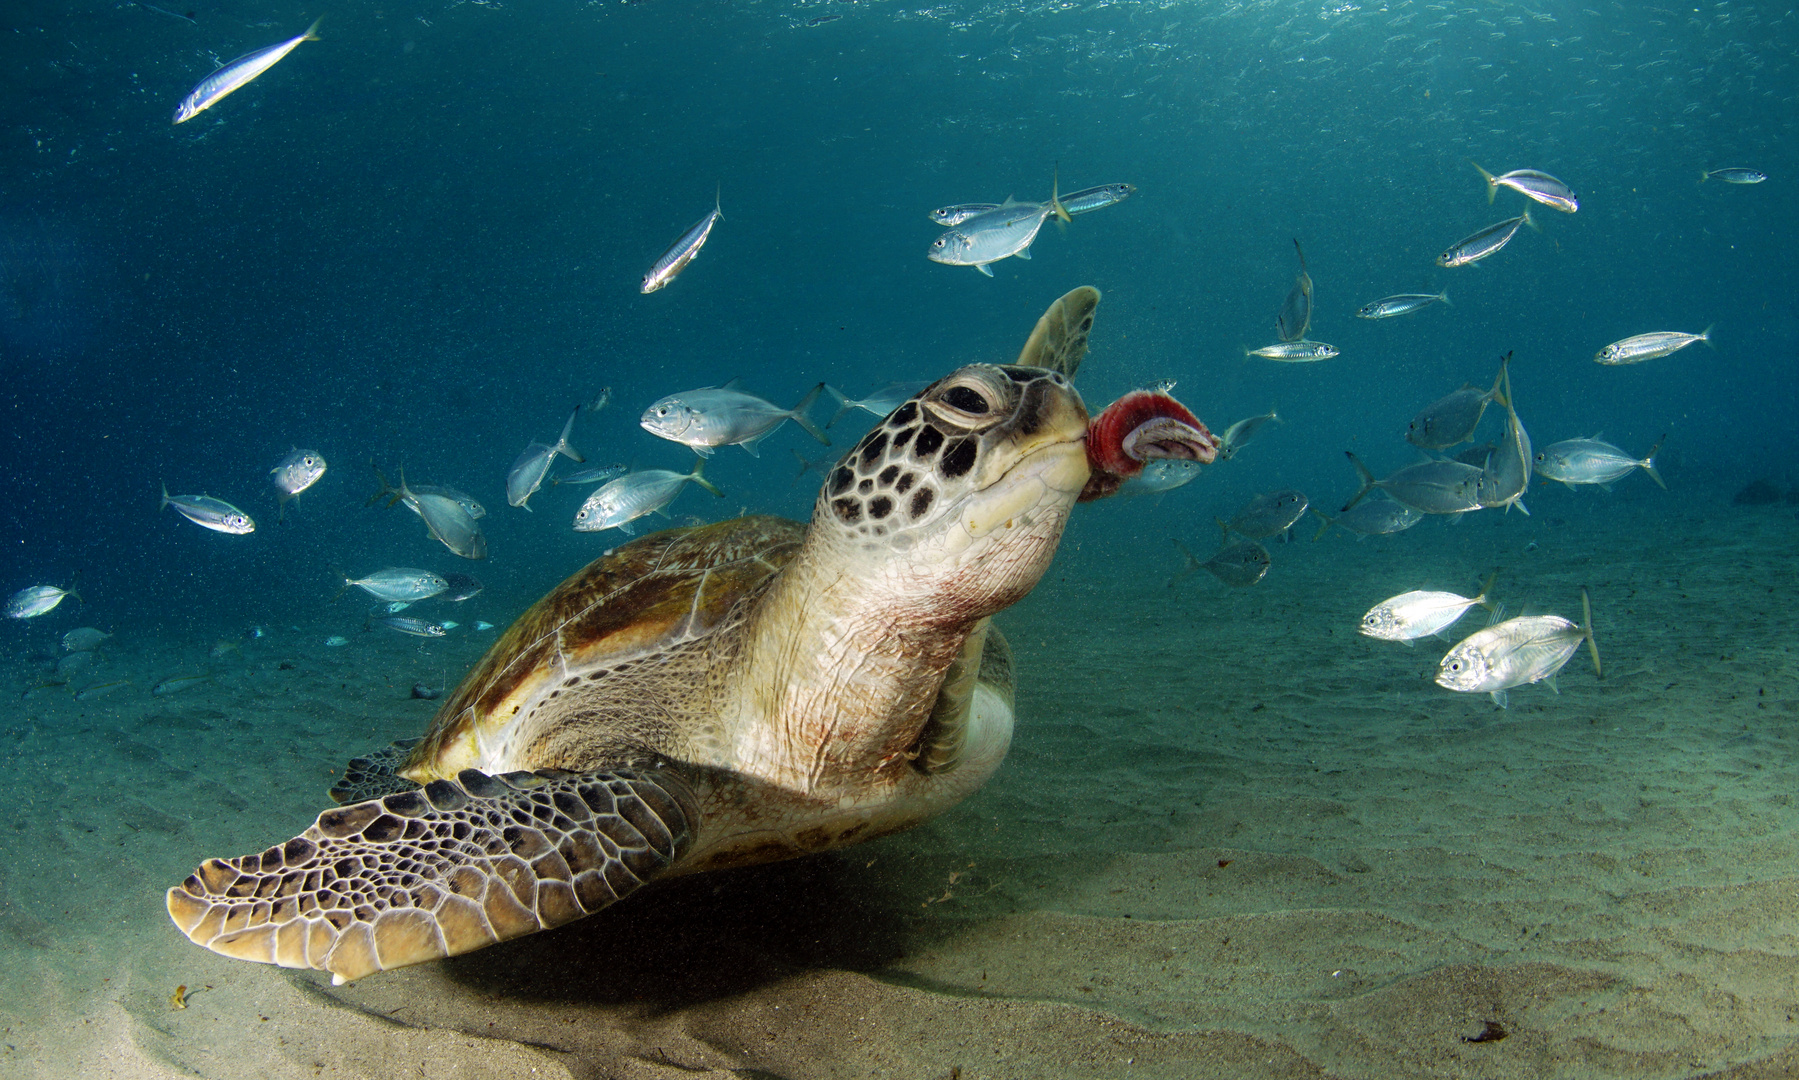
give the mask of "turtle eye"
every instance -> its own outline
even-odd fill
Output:
[[[944,403],[964,412],[977,415],[983,415],[989,412],[991,408],[988,402],[978,391],[966,386],[954,386],[945,392],[941,399]]]

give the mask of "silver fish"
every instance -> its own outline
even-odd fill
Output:
[[[1295,237],[1293,241],[1300,263],[1300,271],[1277,316],[1276,325],[1277,335],[1282,342],[1293,342],[1305,339],[1311,320],[1313,304],[1313,283],[1307,270],[1302,248]]]
[[[626,473],[629,467],[622,463],[585,469],[551,478],[551,485],[600,483],[614,479]]]
[[[1340,351],[1334,346],[1324,343],[1301,340],[1290,342],[1284,342],[1254,350],[1246,351],[1246,356],[1260,357],[1278,361],[1299,363],[1320,361],[1340,355]]]
[[[115,635],[90,627],[82,627],[66,632],[60,640],[64,651],[72,653],[94,651],[106,640]]]
[[[1403,468],[1378,481],[1352,452],[1345,451],[1362,482],[1361,490],[1342,508],[1346,514],[1364,497],[1377,488],[1382,489],[1397,502],[1426,514],[1453,514],[1479,509],[1478,482],[1484,470],[1458,462],[1431,460]]]
[[[1291,488],[1255,496],[1228,521],[1221,518],[1215,519],[1220,527],[1225,541],[1234,532],[1246,537],[1259,540],[1279,535],[1289,529],[1308,509],[1309,501],[1303,493]]]
[[[1709,326],[1701,333],[1696,335],[1679,332],[1659,332],[1637,335],[1607,345],[1593,356],[1596,362],[1609,365],[1631,364],[1665,356],[1698,342],[1704,342],[1710,345],[1713,326]]]
[[[109,695],[132,685],[130,680],[114,680],[88,686],[76,692],[73,697],[79,701],[85,701]]]
[[[441,595],[445,602],[458,602],[467,600],[480,593],[484,586],[479,580],[470,575],[459,573],[443,574],[447,589]]]
[[[421,486],[417,489],[409,488],[402,468],[400,476],[400,485],[397,490],[391,487],[382,472],[376,468],[382,487],[367,502],[372,503],[384,497],[388,498],[387,506],[399,502],[421,517],[430,535],[461,557],[473,560],[485,559],[487,552],[486,540],[471,509],[485,511],[472,500],[451,488]]]
[[[1070,216],[1076,216],[1116,204],[1133,195],[1136,188],[1128,182],[1095,186],[1060,196],[1061,203]],[[966,203],[943,207],[930,212],[929,217],[933,222],[946,227],[957,226],[979,215],[1001,209],[1002,204],[982,203]]]
[[[699,253],[717,222],[722,220],[721,190],[715,198],[715,209],[680,236],[655,262],[642,278],[641,293],[647,294],[660,290],[672,282]]]
[[[1171,582],[1171,586],[1194,572],[1203,569],[1231,587],[1248,587],[1262,580],[1270,566],[1270,555],[1261,545],[1252,541],[1244,541],[1224,548],[1205,560],[1200,560],[1177,539],[1174,543],[1186,559],[1187,565]]]
[[[593,399],[585,404],[586,411],[593,412],[603,411],[610,403],[614,392],[610,386],[601,388]]]
[[[615,527],[628,535],[635,534],[631,522],[652,512],[662,513],[689,481],[697,484],[719,497],[724,497],[722,491],[703,477],[704,457],[699,457],[691,473],[681,473],[670,470],[646,470],[627,474],[595,491],[575,514],[573,526],[576,531],[595,532]]]
[[[1451,592],[1413,590],[1388,599],[1370,609],[1362,618],[1358,633],[1381,640],[1400,641],[1410,645],[1415,639],[1439,633],[1461,619],[1470,608],[1477,606],[1490,607],[1488,599],[1496,574],[1489,576],[1477,597],[1467,598]]]
[[[994,276],[988,264],[1009,257],[1030,258],[1029,249],[1045,221],[1053,214],[1065,222],[1072,219],[1060,201],[1053,180],[1051,201],[1044,203],[1020,203],[1009,199],[997,209],[968,219],[935,240],[927,251],[927,258],[945,265],[974,267],[987,277]]]
[[[178,675],[163,679],[152,687],[151,692],[154,696],[167,696],[193,687],[212,680],[213,676],[209,674],[199,675]]]
[[[472,519],[479,519],[485,517],[486,513],[484,506],[466,494],[455,488],[442,485],[421,485],[410,488],[415,495],[438,495],[452,500],[464,509]]]
[[[426,570],[411,568],[389,568],[375,572],[362,579],[344,578],[344,588],[357,587],[379,600],[393,602],[414,602],[435,596],[449,589],[449,584],[444,577]]]
[[[1179,459],[1156,459],[1147,463],[1139,474],[1124,481],[1115,494],[1124,497],[1130,497],[1164,493],[1185,485],[1198,477],[1202,467],[1198,461]]]
[[[1519,217],[1496,223],[1456,243],[1437,257],[1437,264],[1444,267],[1457,267],[1472,264],[1497,252],[1509,243],[1521,225],[1528,225],[1534,230],[1538,228],[1527,209]]]
[[[687,446],[703,457],[710,456],[720,446],[738,445],[759,458],[757,443],[790,418],[821,443],[829,445],[829,439],[805,414],[825,388],[822,382],[814,386],[793,409],[783,410],[769,401],[734,388],[734,383],[723,387],[710,387],[664,397],[650,406],[641,416],[640,425],[652,434]]]
[[[1608,489],[1610,484],[1639,468],[1643,469],[1661,488],[1667,487],[1654,466],[1654,459],[1662,444],[1660,439],[1642,459],[1634,458],[1619,448],[1595,437],[1567,440],[1550,445],[1535,453],[1534,470],[1537,475],[1569,485],[1595,484]]]
[[[1483,508],[1516,507],[1525,514],[1530,513],[1521,500],[1528,490],[1533,460],[1531,442],[1515,410],[1508,371],[1504,376],[1505,381],[1504,406],[1506,410],[1506,433],[1483,467],[1477,486],[1477,497]]]
[[[75,596],[79,602],[81,597],[70,589],[47,585],[41,585],[22,589],[13,594],[6,603],[5,613],[8,617],[20,619],[36,617],[51,611],[67,596]]]
[[[1498,448],[1496,444],[1487,442],[1466,447],[1452,456],[1454,460],[1480,468],[1484,470],[1491,456]]]
[[[1493,202],[1498,188],[1502,186],[1511,188],[1533,200],[1563,212],[1574,213],[1579,207],[1577,196],[1565,183],[1546,173],[1529,169],[1515,170],[1496,176],[1475,163],[1471,162],[1486,180],[1489,205]]]
[[[314,484],[326,473],[327,463],[319,452],[296,448],[270,470],[271,481],[276,488],[279,507],[278,522],[284,518],[285,505]]]
[[[1500,398],[1511,353],[1501,360],[1500,370],[1491,389],[1484,391],[1465,382],[1462,388],[1425,406],[1408,425],[1405,437],[1412,445],[1428,450],[1444,449],[1471,439],[1488,404]]]
[[[318,39],[316,32],[322,17],[303,34],[283,42],[244,55],[220,67],[194,87],[175,109],[172,123],[178,125],[192,118],[255,79],[285,57],[301,43]]]
[[[72,652],[59,658],[55,668],[56,675],[65,681],[84,672],[95,665],[97,653],[91,651]]]
[[[841,391],[827,385],[824,390],[838,400],[839,408],[825,427],[830,428],[847,413],[859,408],[880,417],[885,417],[896,408],[928,387],[930,382],[892,382],[866,398],[858,400],[848,399]]]
[[[1322,539],[1334,524],[1356,535],[1359,540],[1371,535],[1388,535],[1409,529],[1423,519],[1424,515],[1391,499],[1374,499],[1362,503],[1334,518],[1312,507],[1311,512],[1321,519],[1322,524],[1313,538],[1314,542]]]
[[[1390,318],[1415,312],[1438,303],[1454,307],[1445,290],[1437,294],[1398,294],[1380,299],[1365,305],[1356,312],[1356,317],[1370,320]]]
[[[1507,689],[1549,679],[1554,690],[1554,678],[1584,641],[1589,646],[1596,673],[1602,673],[1592,626],[1590,601],[1584,588],[1582,592],[1583,623],[1578,625],[1558,616],[1529,616],[1510,619],[1477,632],[1452,648],[1441,661],[1436,683],[1458,692],[1487,692],[1502,708],[1508,705]]]
[[[443,625],[418,618],[394,615],[377,619],[379,623],[401,633],[419,637],[442,638],[448,633]]]
[[[1263,426],[1271,422],[1284,422],[1272,408],[1269,413],[1246,418],[1231,425],[1222,436],[1216,458],[1221,461],[1230,459],[1254,438]]]
[[[554,457],[560,454],[579,463],[585,461],[584,457],[568,443],[568,439],[574,421],[581,411],[578,407],[570,415],[555,445],[533,442],[516,458],[508,473],[506,480],[507,499],[510,505],[529,510],[528,499],[538,491]]]
[[[211,530],[233,535],[244,535],[254,532],[255,524],[249,516],[229,503],[206,495],[192,496],[170,496],[164,485],[160,509],[172,506],[183,516],[197,524]]]
[[[1701,183],[1714,177],[1726,183],[1744,185],[1761,183],[1767,179],[1766,174],[1758,170],[1746,168],[1726,168],[1702,172]]]

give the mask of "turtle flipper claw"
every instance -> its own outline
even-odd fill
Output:
[[[471,770],[413,791],[327,810],[302,835],[259,854],[207,862],[166,896],[170,917],[191,940],[223,955],[289,967],[329,970],[339,984],[379,971],[471,951],[592,914],[631,892],[680,857],[691,843],[697,805],[685,782],[664,772],[622,770],[585,773],[551,771],[495,777]]]

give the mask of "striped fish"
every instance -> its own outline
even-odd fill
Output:
[[[715,209],[689,229],[659,257],[642,279],[641,293],[648,294],[666,287],[697,255],[707,240],[715,224],[722,219],[721,201],[715,195]]]
[[[283,42],[242,56],[219,68],[193,88],[177,107],[171,123],[178,125],[192,118],[255,79],[285,57],[303,41],[318,40],[316,32],[322,16],[303,34]]]

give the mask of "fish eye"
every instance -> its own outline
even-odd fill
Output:
[[[933,248],[942,248],[946,242],[944,238],[940,238],[933,242]]]

